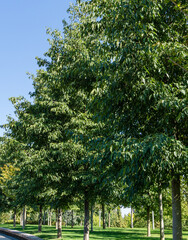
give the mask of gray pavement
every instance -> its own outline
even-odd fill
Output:
[[[0,233],[0,240],[17,240],[15,238],[8,236],[5,235]]]

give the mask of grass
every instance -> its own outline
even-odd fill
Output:
[[[142,228],[136,228],[132,229],[128,228],[127,229],[121,228],[108,228],[104,230],[103,229],[98,227],[94,227],[94,232],[90,234],[90,240],[144,240],[159,240],[159,229],[153,230],[151,230],[152,237],[147,237],[146,234],[147,233],[146,229]],[[37,236],[43,239],[48,240],[56,240],[57,238],[57,231],[54,226],[46,226],[46,225],[42,227],[42,233],[38,233],[38,226],[36,225],[27,225],[25,228],[24,232],[26,232]],[[62,240],[82,240],[83,238],[83,227],[77,226],[73,228],[67,227],[63,227],[62,232]],[[15,229],[19,231],[23,231],[21,226],[17,225],[17,227],[13,228],[12,224],[2,224],[0,227],[3,227],[11,229]],[[172,231],[170,230],[165,230],[165,240],[172,240]],[[184,231],[183,234],[183,240],[188,240],[188,231]]]

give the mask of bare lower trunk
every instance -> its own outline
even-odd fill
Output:
[[[20,217],[20,226],[23,226],[23,214],[21,210]]]
[[[172,179],[172,206],[173,224],[173,240],[182,240],[182,228],[181,211],[181,206],[180,189],[180,178],[179,176],[177,177]]]
[[[74,226],[74,211],[72,209],[71,214],[72,217],[71,224],[72,229]]]
[[[110,215],[110,211],[109,209],[108,216],[108,225],[109,229],[111,226],[110,222],[111,223]]]
[[[147,237],[150,237],[151,236],[150,225],[150,207],[147,207]]]
[[[62,211],[59,207],[58,209],[58,220],[57,218],[58,225],[57,238],[62,238]]]
[[[41,232],[42,230],[42,205],[40,205],[39,208],[39,217],[38,228],[38,232]]]
[[[105,206],[106,205],[102,204],[102,211],[103,225],[103,229],[106,229],[105,214]]]
[[[51,226],[51,210],[52,209],[48,210],[48,226]]]
[[[26,208],[24,206],[23,211],[23,221],[22,228],[25,229],[26,219]]]
[[[13,224],[13,226],[16,227],[16,209],[14,209]]]
[[[50,224],[49,225],[50,220],[50,211],[48,209],[48,227]]]
[[[52,224],[52,212],[50,208],[49,217],[49,226],[53,225]]]
[[[88,197],[88,193],[86,190],[85,195],[85,201],[84,205],[85,211],[84,228],[84,236],[83,240],[89,240],[89,204]]]
[[[44,211],[43,221],[43,225],[45,225],[46,221],[46,212]]]
[[[58,229],[58,209],[56,209],[56,229]]]
[[[91,209],[91,232],[93,232],[93,216],[94,208],[92,204]]]
[[[159,213],[160,217],[160,240],[165,240],[164,230],[164,226],[163,213],[163,209],[162,198],[162,194],[159,188],[159,211],[160,215]]]
[[[152,211],[152,227],[153,231],[155,228],[155,224],[154,215],[154,211]]]
[[[131,206],[131,228],[134,228],[133,223],[133,208]]]
[[[101,227],[101,210],[99,210],[99,227]]]

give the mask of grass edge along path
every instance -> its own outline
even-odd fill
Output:
[[[147,232],[146,228],[136,228],[132,229],[128,228],[108,228],[104,230],[102,228],[96,227],[95,227],[93,233],[90,233],[90,240],[145,240],[158,240],[160,239],[159,234],[159,229],[151,230],[152,236],[147,238],[146,234]],[[1,224],[0,227],[1,227],[18,230],[19,231],[28,233],[36,236],[41,238],[45,240],[57,240],[57,231],[54,226],[50,226],[44,225],[42,228],[42,233],[38,233],[38,226],[36,225],[29,225],[31,224],[26,225],[25,229],[23,230],[21,226],[19,225],[15,228],[10,224]],[[62,232],[62,240],[82,240],[83,238],[83,227],[79,226],[75,226],[74,228],[68,227],[63,227]],[[172,240],[172,230],[165,230],[165,240]],[[184,231],[183,234],[183,240],[188,240],[188,231]]]

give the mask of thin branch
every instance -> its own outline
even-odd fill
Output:
[[[170,58],[168,58],[171,62],[180,67],[180,68],[186,72],[188,72],[187,70],[177,63],[175,62]]]

